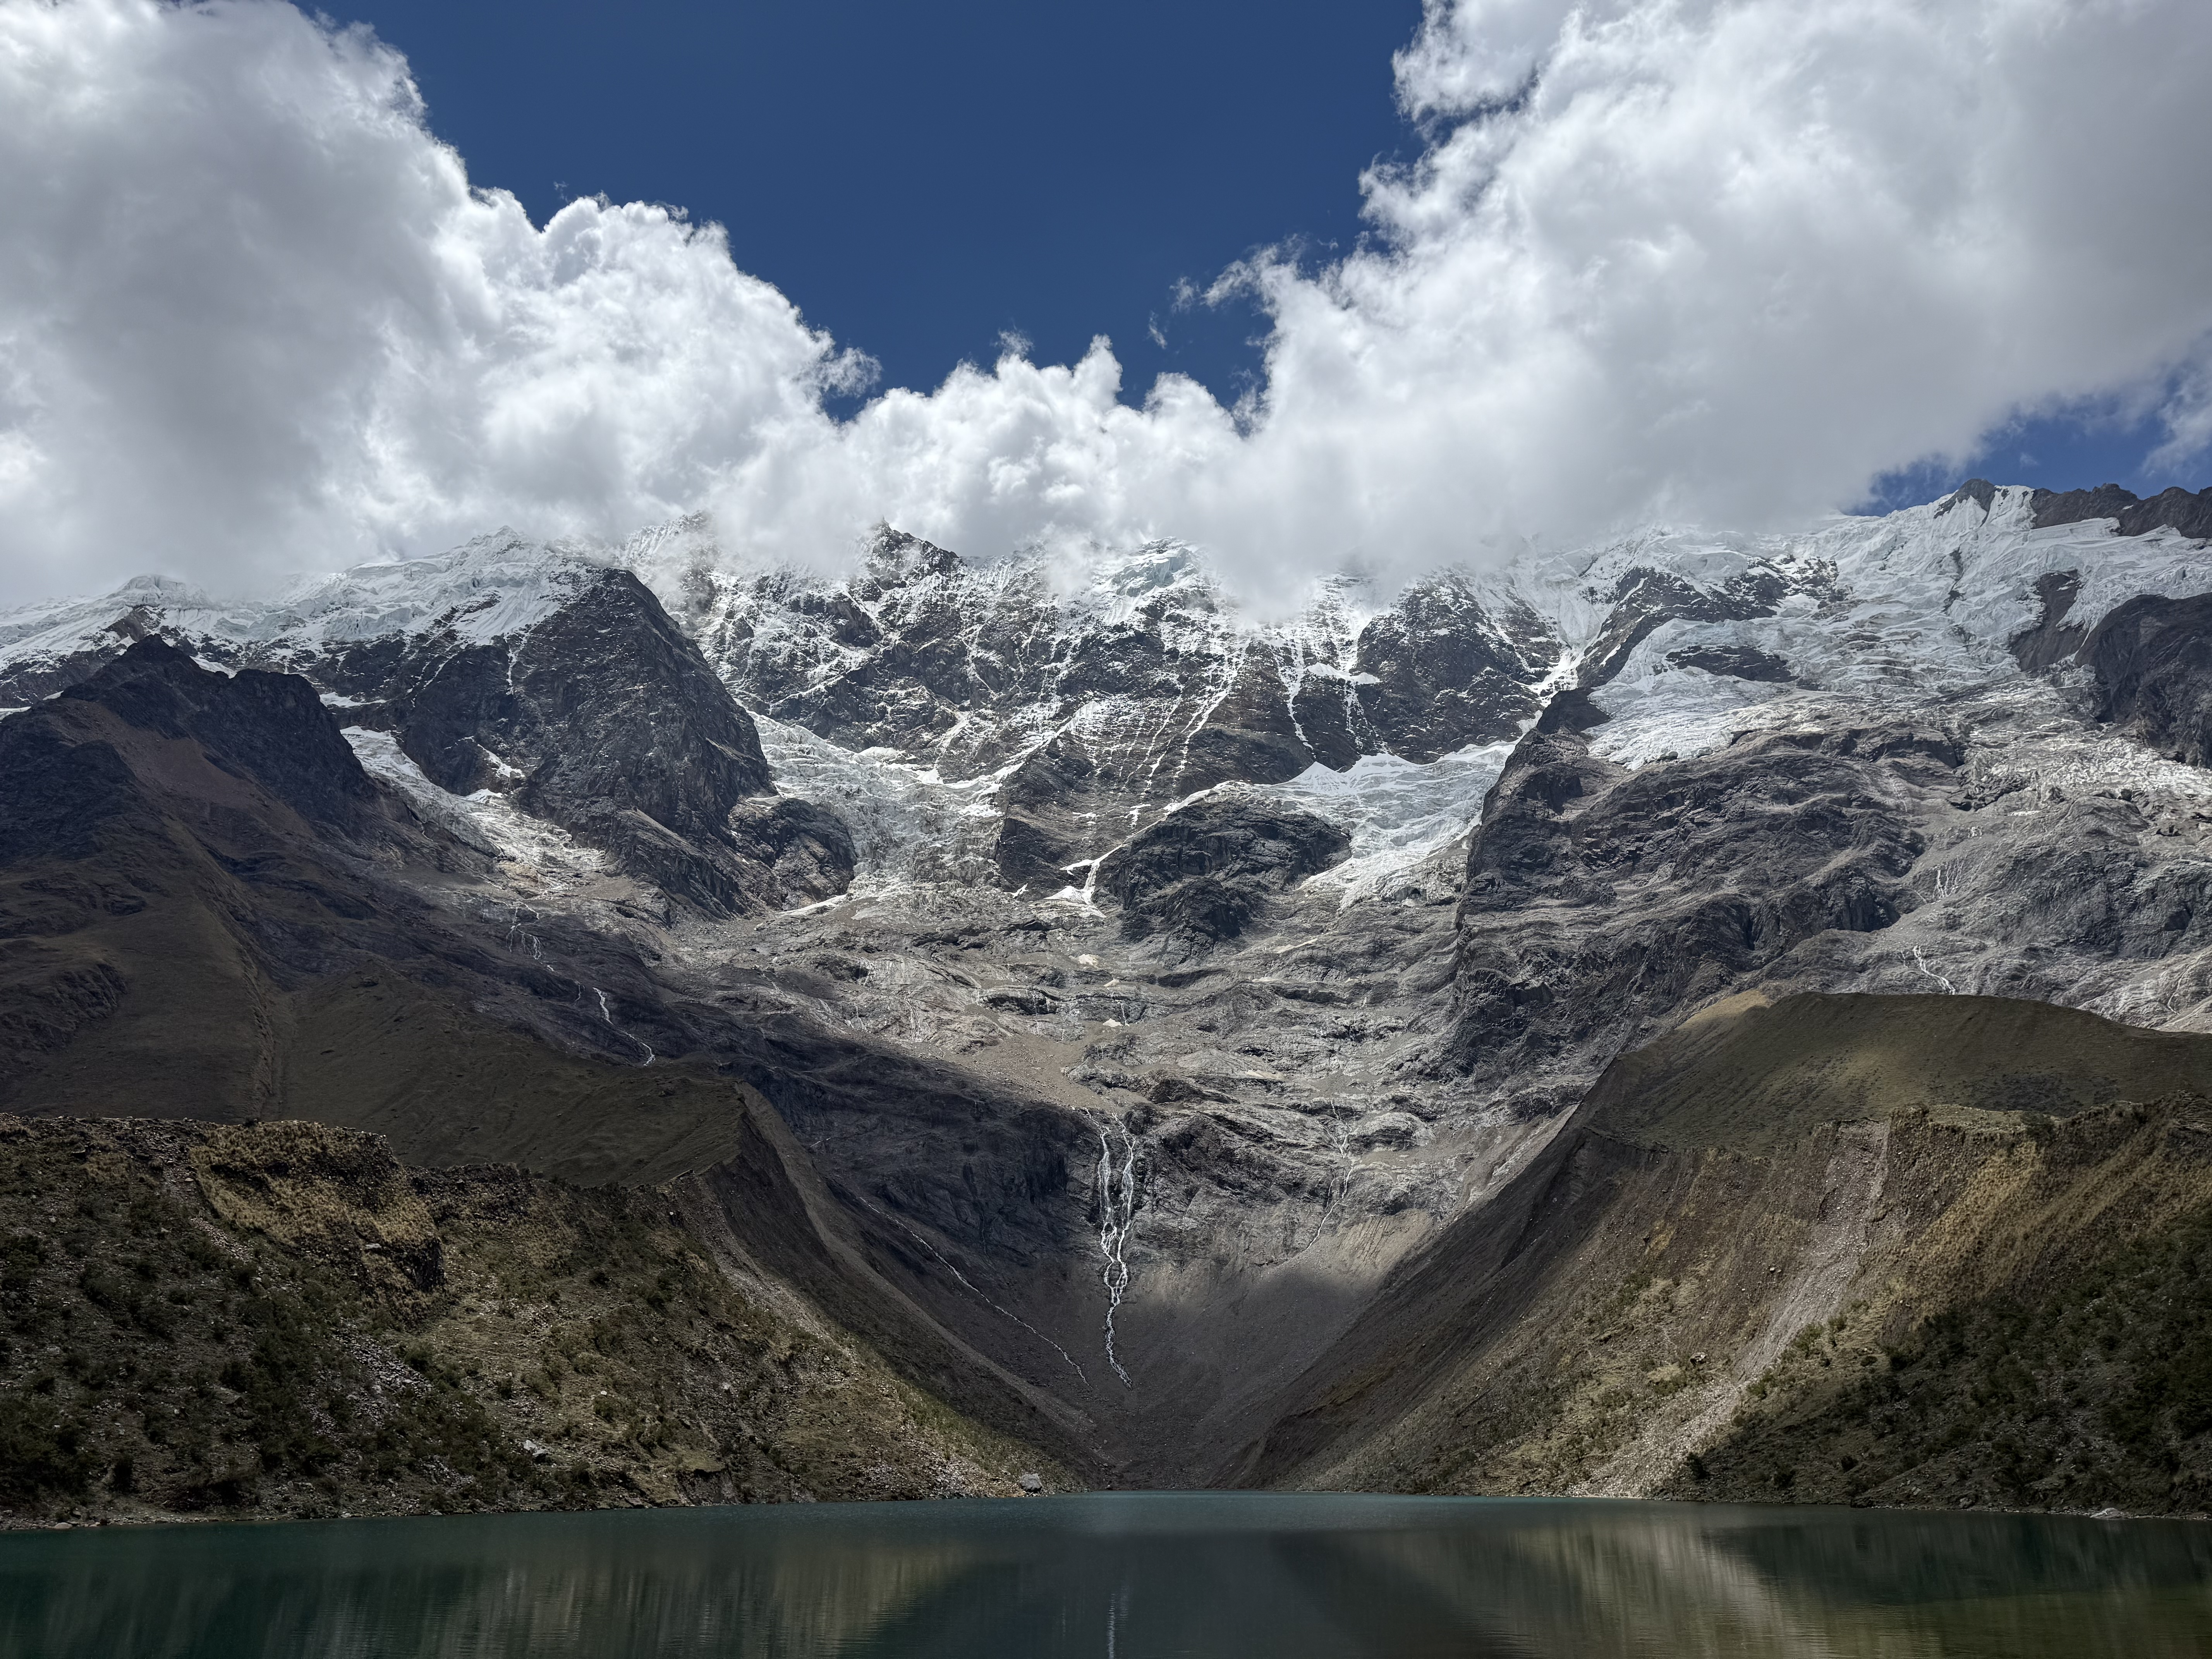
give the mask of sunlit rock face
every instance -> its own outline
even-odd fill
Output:
[[[2203,769],[2203,599],[2212,586],[2198,500],[2075,500],[1978,483],[1926,507],[1759,538],[1670,528],[1431,578],[1395,594],[1337,580],[1256,616],[1173,544],[1069,565],[1036,556],[981,562],[891,532],[846,576],[744,567],[694,522],[592,556],[498,536],[438,560],[345,573],[264,605],[228,605],[156,582],[0,619],[0,702],[29,705],[156,634],[214,666],[286,668],[311,680],[384,795],[469,856],[393,878],[436,907],[500,920],[469,969],[508,988],[479,999],[556,1039],[722,1066],[762,1090],[878,1275],[1117,1478],[1172,1482],[1203,1475],[1443,1227],[1484,1213],[1615,1056],[1738,992],[1975,993],[2063,1003],[2140,1024],[2204,1029],[2212,1015],[2212,775]]]

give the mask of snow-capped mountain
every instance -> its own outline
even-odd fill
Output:
[[[89,682],[136,640],[159,633],[210,667],[283,670],[313,682],[370,775],[470,855],[420,887],[428,905],[507,922],[486,948],[519,990],[593,1017],[545,1029],[620,1057],[707,1054],[766,1091],[898,1283],[1129,1475],[1158,1478],[1236,1443],[1407,1258],[1526,1169],[1613,1056],[1742,991],[1975,992],[2074,1005],[2142,1024],[2212,1029],[2212,496],[2039,492],[1976,483],[1925,507],[1758,538],[1662,529],[1377,592],[1350,580],[1321,585],[1279,619],[1242,609],[1190,549],[1162,544],[1073,569],[1038,558],[981,563],[890,532],[845,576],[744,568],[690,522],[599,554],[489,536],[438,559],[361,568],[259,604],[225,603],[159,580],[0,617],[0,705],[20,708]],[[632,963],[618,1008],[552,967],[562,932]]]

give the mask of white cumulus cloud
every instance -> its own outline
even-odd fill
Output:
[[[1237,409],[1170,375],[1131,408],[1105,341],[1073,365],[1036,364],[1018,346],[931,389],[887,388],[843,422],[824,412],[824,391],[864,386],[872,365],[807,325],[791,300],[732,266],[721,233],[647,206],[574,202],[541,229],[434,138],[398,53],[362,32],[332,31],[278,0],[0,0],[0,599],[163,569],[230,585],[380,553],[431,550],[501,521],[536,533],[608,537],[703,506],[733,551],[816,562],[841,557],[880,519],[983,557],[1035,541],[1121,544],[1161,533],[1201,542],[1256,595],[1347,562],[1395,575],[1540,538],[1562,544],[1652,517],[1757,527],[1853,500],[1877,472],[1931,455],[1961,456],[2007,418],[2090,398],[2171,396],[2168,460],[2203,454],[2212,312],[2212,20],[2194,0],[1439,0],[1396,64],[1401,103],[1428,138],[1419,161],[1363,180],[1373,234],[1358,252],[1319,269],[1263,258],[1224,276],[1273,317],[1261,388]]]

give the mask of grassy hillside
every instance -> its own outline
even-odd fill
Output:
[[[2202,1504],[2191,1472],[2212,1455],[2194,1413],[2196,1322],[2212,1307],[2192,1272],[2212,1188],[2212,1038],[2147,1031],[2041,1005],[1960,997],[1801,997],[1723,1004],[1611,1069],[1553,1144],[1498,1199],[1448,1230],[1302,1382],[1291,1411],[1234,1468],[1249,1483],[1439,1492],[1607,1492],[2195,1509]]]
[[[1066,1479],[1032,1451],[954,1414],[782,1289],[724,1258],[695,1201],[656,1188],[583,1189],[508,1167],[410,1172],[373,1136],[311,1124],[217,1125],[0,1119],[0,1522],[201,1515],[295,1515],[1014,1492],[1024,1471]]]
[[[1640,1146],[1718,1149],[1764,1157],[1823,1124],[1887,1120],[1903,1111],[1923,1108],[1963,1121],[1978,1114],[2062,1117],[2090,1107],[2212,1088],[2212,1038],[2123,1025],[2081,1011],[2033,1001],[1972,996],[1796,995],[1774,1004],[1753,993],[1717,1004],[1612,1066],[1590,1094],[1586,1122],[1595,1130]]]
[[[1897,1291],[1856,1297],[1830,1320],[1805,1328],[1762,1377],[1719,1441],[1687,1459],[1664,1487],[1674,1495],[1864,1502],[2203,1513],[2212,1510],[2212,1101],[2183,1096],[2033,1127],[1989,1162],[1972,1193],[1890,1273]]]

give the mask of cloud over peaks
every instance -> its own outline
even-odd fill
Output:
[[[460,158],[430,137],[403,58],[362,31],[329,32],[288,5],[250,0],[182,7],[143,0],[0,0],[0,579],[17,596],[149,568],[240,578],[445,544],[507,517],[550,533],[612,534],[689,507],[721,470],[799,430],[827,441],[819,392],[859,373],[771,287],[733,269],[719,228],[693,227],[659,208],[576,201],[539,231],[510,195],[471,190]]]
[[[432,137],[401,57],[363,32],[328,30],[279,0],[0,0],[0,601],[158,568],[219,582],[447,544],[501,521],[536,533],[605,536],[708,506],[733,550],[811,562],[839,558],[881,518],[981,556],[1027,543],[1180,536],[1205,544],[1256,593],[1348,562],[1399,574],[1533,536],[1565,542],[1652,516],[1757,526],[1854,500],[1874,474],[1932,453],[1958,454],[2017,410],[2173,383],[2172,453],[2203,453],[2212,319],[2212,27],[2191,0],[1436,0],[1397,64],[1401,100],[1429,138],[1417,163],[1368,175],[1369,245],[1319,269],[1263,257],[1226,275],[1273,317],[1262,389],[1236,410],[1175,376],[1130,407],[1108,344],[1064,367],[1010,353],[929,389],[887,388],[843,422],[824,411],[825,391],[861,389],[872,366],[806,325],[791,300],[732,265],[722,234],[657,208],[577,201],[541,228]]]

